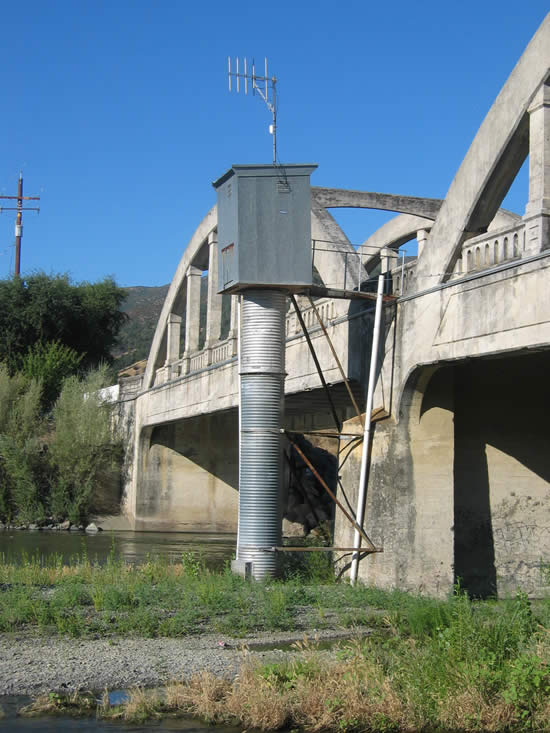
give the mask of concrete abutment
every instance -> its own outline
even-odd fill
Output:
[[[547,415],[550,387],[546,376],[550,367],[550,350],[488,359],[474,359],[436,367],[420,367],[410,378],[402,396],[399,418],[376,423],[373,446],[365,527],[374,542],[385,550],[362,561],[360,578],[381,587],[409,589],[441,596],[449,593],[457,579],[474,597],[507,596],[521,588],[534,595],[542,593],[541,563],[550,558],[550,425]],[[361,446],[353,450],[341,474],[348,499],[354,504]],[[338,517],[335,544],[345,546],[351,541],[352,529]]]

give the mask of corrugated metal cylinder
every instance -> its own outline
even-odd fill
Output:
[[[285,312],[286,296],[280,290],[243,290],[241,329],[240,375],[241,385],[241,441],[239,483],[239,543],[237,554],[239,561],[252,562],[252,576],[257,579],[277,574],[277,554],[261,550],[281,543],[282,517],[281,497],[282,457],[282,440],[280,430],[283,421],[284,405]]]

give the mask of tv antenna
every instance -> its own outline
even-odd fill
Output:
[[[258,94],[264,102],[272,115],[272,123],[269,127],[269,131],[273,138],[273,165],[276,166],[277,156],[277,103],[276,88],[277,80],[275,76],[269,77],[267,67],[267,58],[265,58],[264,76],[258,76],[255,71],[255,63],[252,59],[252,70],[251,74],[247,73],[247,60],[245,56],[244,61],[244,69],[242,73],[239,72],[239,60],[237,56],[235,66],[235,71],[231,71],[231,58],[228,56],[228,74],[229,90],[231,93],[231,81],[232,77],[236,77],[236,90],[238,94],[240,90],[240,80],[244,80],[244,91],[246,96],[248,88],[248,81],[250,80],[252,84],[252,95]]]

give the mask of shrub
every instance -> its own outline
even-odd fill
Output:
[[[42,425],[40,417],[41,383],[20,374],[11,377],[6,366],[0,363],[0,514],[9,519],[16,516],[23,521],[29,521],[43,516],[44,510],[41,481],[41,448],[39,438]]]
[[[51,507],[56,516],[68,516],[73,523],[84,522],[93,506],[94,491],[105,475],[120,468],[122,451],[121,441],[115,437],[112,428],[112,407],[101,398],[100,389],[105,386],[105,368],[90,372],[83,380],[73,376],[66,380],[53,410],[56,432],[50,451],[50,459],[57,475],[51,493]]]

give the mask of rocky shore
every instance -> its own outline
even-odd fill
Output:
[[[71,523],[68,519],[61,522],[56,522],[52,517],[47,520],[38,520],[34,522],[24,524],[14,523],[5,523],[0,521],[0,530],[6,530],[55,531],[85,531],[89,533],[95,533],[102,531],[102,527],[98,526],[95,522],[90,522],[85,525]]]
[[[233,639],[212,634],[197,635],[177,639],[165,638],[146,639],[130,638],[74,639],[23,634],[0,634],[0,695],[36,695],[49,692],[95,691],[125,689],[136,685],[149,687],[158,686],[175,679],[188,678],[202,670],[207,670],[218,676],[231,677],[236,674],[246,653],[264,662],[280,661],[296,651],[277,649],[278,644],[286,648],[290,642],[304,640],[304,631],[294,634],[274,633],[240,639]],[[318,634],[313,629],[308,638],[335,639],[349,636],[349,631],[324,630]],[[276,647],[265,651],[265,645]]]

